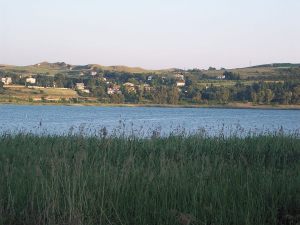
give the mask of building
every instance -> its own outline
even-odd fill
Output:
[[[148,76],[147,79],[149,81],[151,81],[153,78],[153,76]]]
[[[97,72],[95,71],[91,71],[91,73],[90,73],[92,76],[96,76],[97,74]]]
[[[37,83],[36,82],[36,78],[28,77],[30,78],[26,78],[26,83],[33,84]]]
[[[143,87],[145,92],[148,92],[152,90],[151,86],[148,84],[144,84]]]
[[[5,78],[1,78],[1,82],[5,85],[13,84],[12,83],[12,78],[10,77],[3,77]]]
[[[87,93],[88,95],[90,92],[90,90],[89,89],[85,89],[85,87],[84,83],[76,83],[75,89],[83,93]]]
[[[177,81],[176,84],[177,87],[184,87],[185,85],[185,81],[183,80],[179,81]]]
[[[123,86],[125,86],[126,91],[129,92],[134,92],[135,93],[136,92],[135,85],[133,83],[127,82],[128,83],[124,83]]]
[[[134,87],[135,85],[133,83],[127,82],[123,84],[125,87]]]
[[[152,91],[153,88],[148,84],[141,84],[143,85],[138,85],[136,86],[139,91],[143,91],[148,92]]]
[[[85,93],[89,94],[90,92],[90,90],[88,89],[82,89],[84,90],[80,90],[84,93]]]
[[[84,90],[85,88],[84,83],[76,83],[75,89],[80,90]]]
[[[226,79],[226,76],[225,75],[221,75],[216,78],[222,80]]]
[[[110,95],[116,94],[115,93],[115,92],[113,88],[108,88],[107,90],[107,94]]]
[[[122,92],[120,90],[120,86],[118,85],[113,85],[113,86],[107,89],[107,94],[109,95],[118,94],[122,94]]]
[[[177,80],[184,80],[184,75],[180,74],[176,74],[175,77]]]

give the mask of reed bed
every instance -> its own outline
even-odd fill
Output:
[[[113,225],[260,225],[266,224],[275,225],[300,224],[300,138],[294,135],[269,134],[240,137],[235,136],[227,137],[222,136],[212,137],[197,135],[171,135],[167,137],[155,137],[149,138],[101,136],[97,137],[78,135],[59,135],[10,134],[2,133],[0,137],[0,225],[82,225],[106,224]]]

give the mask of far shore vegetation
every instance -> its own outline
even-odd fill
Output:
[[[222,135],[210,137],[201,133],[193,135],[171,135],[165,138],[154,134],[151,138],[144,138],[120,136],[110,136],[104,128],[97,136],[86,136],[81,134],[57,135],[37,135],[25,133],[12,134],[2,131],[0,138],[0,224],[7,225],[83,225],[214,225],[298,225],[300,221],[300,143],[299,134],[285,134],[281,131],[268,134],[254,134],[243,137]]]
[[[146,106],[178,106],[205,107],[209,106],[247,108],[299,108],[300,102],[300,64],[273,64],[237,69],[228,69],[222,68],[218,70],[211,67],[207,70],[194,69],[184,70],[179,69],[159,70],[154,71],[121,66],[107,67],[92,64],[83,66],[71,65],[64,63],[50,63],[44,62],[35,65],[22,67],[14,66],[0,65],[0,103],[29,104],[54,104],[103,105],[114,105],[137,106],[141,105]]]

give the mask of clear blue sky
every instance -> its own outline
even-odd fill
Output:
[[[206,68],[210,66],[231,68],[236,67],[248,66],[251,60],[252,65],[265,63],[280,62],[300,62],[300,0],[105,0],[0,0],[0,64],[10,64],[25,65],[45,61],[53,62],[62,61],[73,64],[79,64],[96,63],[106,65],[118,65],[139,66],[152,69],[173,67],[182,68]]]

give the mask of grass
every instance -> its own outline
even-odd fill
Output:
[[[0,142],[0,224],[7,225],[64,224],[73,225],[80,224],[91,225],[95,224],[146,225],[189,225],[194,224],[205,225],[228,225],[299,224],[300,196],[300,140],[298,136],[288,136],[277,134],[250,136],[244,138],[232,137],[174,136],[163,138],[142,139],[119,137],[105,137],[105,129],[101,137],[87,137],[80,135],[54,136],[37,136],[30,134],[1,134]]]
[[[78,95],[76,91],[71,89],[51,88],[29,88],[24,86],[18,85],[7,85],[6,84],[4,93],[0,96],[0,99],[4,99],[5,100],[9,99],[9,95],[12,98],[23,99],[27,100],[30,98],[39,98],[43,97],[50,98],[55,98],[59,99],[61,98],[65,98],[69,99],[70,98],[74,98],[78,97]]]
[[[58,73],[66,73],[70,71],[69,69],[63,66],[56,65],[52,63],[48,63],[44,62],[39,66],[34,65],[26,66],[3,65],[0,65],[0,70],[7,72],[11,72],[20,73],[31,75],[32,74],[47,73],[50,75],[54,75]],[[91,68],[95,68],[110,71],[124,72],[133,73],[158,73],[171,71],[169,69],[165,70],[149,70],[138,67],[131,67],[119,65],[115,66],[105,66],[94,64],[89,64],[91,65],[87,65],[88,69],[82,69],[77,71],[78,73],[83,72],[88,72]],[[73,66],[76,67],[76,65]]]
[[[58,73],[66,73],[70,71],[66,64],[62,65],[58,63],[52,63],[44,62],[39,65],[41,66],[34,65],[24,66],[4,65],[0,65],[0,71],[20,73],[29,75],[43,73],[47,73],[50,75],[54,75]],[[119,65],[113,66],[104,66],[96,64],[90,64],[85,66],[87,68],[82,68],[81,66],[73,65],[74,69],[73,72],[76,71],[80,74],[80,72],[89,72],[90,69],[95,68],[110,71],[124,72],[133,73],[154,73],[163,75],[167,73],[174,73],[174,69],[166,69],[150,70],[138,67],[131,67]],[[229,71],[240,74],[241,78],[244,79],[250,77],[254,78],[258,76],[261,77],[271,78],[276,75],[280,75],[282,71],[279,66],[281,65],[277,63],[277,66],[272,66],[269,64],[253,67],[240,68],[230,69],[227,70]],[[203,72],[207,75],[211,77],[216,77],[222,75],[224,72],[224,70],[204,70]],[[286,66],[292,68],[296,68],[300,66],[297,64],[282,64],[282,66]],[[80,69],[77,67],[81,67]]]
[[[255,67],[243,68],[229,69],[228,71],[239,74],[242,79],[245,79],[250,77],[254,78],[259,76],[260,77],[272,78],[273,76],[280,75],[280,70],[279,70],[276,68],[267,66],[265,67]],[[216,77],[222,75],[224,72],[224,70],[210,70],[206,71],[205,70],[205,74],[209,75],[207,76]]]

